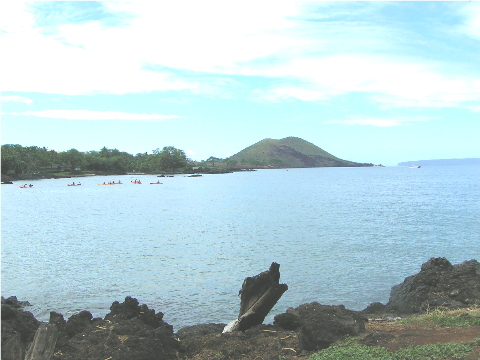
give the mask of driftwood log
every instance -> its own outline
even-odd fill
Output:
[[[279,284],[280,274],[279,270],[280,264],[273,262],[268,271],[265,271],[253,277],[247,277],[244,281],[240,293],[241,299],[240,310],[238,318],[230,323],[224,328],[223,333],[238,331],[245,331],[254,326],[262,324],[269,312],[289,287],[285,284]]]

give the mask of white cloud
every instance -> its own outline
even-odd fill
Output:
[[[29,104],[32,104],[33,101],[29,98],[21,96],[1,96],[0,99],[0,101],[5,102],[17,102]]]
[[[426,121],[430,119],[421,117],[405,118],[397,118],[395,117],[386,119],[384,118],[371,118],[357,117],[353,117],[348,119],[333,120],[325,121],[325,123],[330,124],[356,125],[366,126],[385,127],[391,127],[400,126],[407,123],[411,122],[422,121]]]
[[[381,119],[348,119],[346,120],[335,120],[327,121],[324,123],[331,124],[356,125],[372,126],[381,127],[389,127],[398,126],[402,124],[401,122],[395,120]]]
[[[9,115],[20,115],[47,118],[58,119],[81,120],[129,120],[152,121],[180,118],[176,115],[146,114],[130,113],[110,111],[101,111],[79,110],[45,110],[43,111],[35,111],[19,113],[9,113]]]
[[[8,32],[20,32],[30,28],[33,26],[35,21],[34,16],[31,12],[28,11],[28,2],[20,0],[15,1],[4,1],[0,2],[0,22],[2,30]]]
[[[270,69],[271,75],[280,77],[291,78],[296,85],[289,85],[275,86],[266,93],[261,94],[263,99],[272,100],[281,100],[289,97],[307,101],[315,101],[327,99],[337,95],[355,92],[367,94],[374,100],[391,107],[405,107],[420,106],[437,107],[460,106],[462,102],[473,101],[480,101],[480,78],[461,76],[443,71],[441,64],[432,62],[421,64],[410,58],[400,59],[388,56],[379,56],[356,54],[341,54],[325,57],[296,59],[285,65]],[[300,86],[297,81],[302,81]]]
[[[29,31],[27,35],[27,42],[25,45],[25,34],[13,34],[5,37],[2,46],[4,53],[10,55],[1,60],[3,69],[10,69],[2,73],[2,91],[23,91],[75,95],[101,93],[121,94],[156,91],[191,89],[199,85],[176,78],[166,71],[162,72],[149,71],[142,68],[142,64],[137,60],[129,58],[127,51],[110,53],[108,48],[102,49],[80,48],[66,45],[33,31]]]
[[[480,112],[480,105],[478,106],[467,106],[468,109],[473,112]]]
[[[412,42],[417,34],[368,21],[373,15],[364,12],[389,5],[357,5],[350,9],[346,4],[308,2],[304,3],[285,1],[253,1],[233,2],[210,0],[200,2],[188,1],[163,2],[142,1],[102,3],[112,17],[130,15],[120,26],[108,26],[100,20],[63,24],[57,21],[47,29],[35,26],[35,16],[20,5],[8,8],[15,20],[7,18],[2,46],[3,54],[10,54],[0,60],[3,70],[2,85],[3,91],[33,92],[74,95],[106,93],[120,94],[175,90],[187,90],[195,95],[230,96],[247,91],[227,76],[241,75],[250,78],[259,77],[280,81],[281,85],[257,88],[253,95],[265,101],[282,101],[289,98],[304,101],[320,101],[348,93],[365,93],[384,107],[427,106],[461,106],[465,102],[480,101],[480,74],[462,74],[461,69],[451,70],[451,64],[422,58],[413,52],[408,56],[400,54],[400,44]],[[474,36],[480,33],[480,6],[465,6],[465,31]],[[362,11],[363,21],[338,21],[353,11]],[[310,13],[313,7],[324,6],[324,12]],[[336,14],[337,19],[330,22],[326,14]]]
[[[283,85],[273,87],[268,91],[263,91],[258,89],[254,91],[256,99],[263,101],[268,101],[277,102],[292,99],[296,99],[304,101],[317,101],[324,100],[328,99],[329,95],[321,91],[319,91],[312,89],[308,89],[305,85],[304,87],[298,86]]]
[[[174,76],[169,71],[151,71],[144,68],[145,63],[140,54],[136,54],[136,48],[128,45],[142,42],[142,36],[132,38],[127,29],[107,28],[97,21],[76,25],[72,24],[62,25],[46,33],[41,28],[34,26],[32,16],[28,16],[27,6],[8,8],[18,17],[19,25],[12,21],[2,24],[2,53],[8,55],[1,57],[2,79],[1,87],[3,91],[35,92],[74,95],[105,93],[119,94],[158,91],[192,89],[199,85],[195,82],[190,82]],[[153,42],[148,44],[143,44],[145,48],[153,46]]]
[[[3,53],[10,55],[2,59],[2,67],[10,70],[2,75],[2,91],[25,91],[74,95],[104,93],[118,94],[173,90],[192,90],[204,88],[197,81],[167,70],[151,71],[145,69],[145,65],[157,65],[161,68],[171,68],[207,72],[228,72],[236,63],[266,56],[284,47],[288,39],[274,35],[269,32],[290,26],[284,15],[296,13],[294,3],[268,1],[257,3],[251,1],[234,3],[221,1],[194,2],[190,1],[168,2],[150,2],[137,1],[116,3],[104,2],[105,6],[116,14],[127,12],[132,16],[127,25],[107,27],[100,21],[50,26],[47,31],[41,27],[35,27],[32,16],[24,9],[15,9],[21,24],[9,23],[4,27]]]
[[[480,4],[477,2],[469,2],[459,9],[460,14],[465,17],[464,23],[458,27],[460,31],[476,39],[480,40]]]
[[[212,72],[227,72],[238,63],[266,57],[296,41],[294,38],[289,39],[277,32],[293,27],[293,22],[287,20],[287,16],[295,16],[298,11],[294,2],[278,1],[247,1],[237,2],[217,0],[209,0],[200,2],[190,1],[115,3],[116,10],[135,14],[137,17],[130,21],[129,29],[118,29],[119,33],[128,33],[124,37],[125,45],[130,48],[147,63],[195,71]]]

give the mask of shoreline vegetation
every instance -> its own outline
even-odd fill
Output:
[[[276,316],[273,325],[254,325],[244,330],[224,333],[226,324],[200,324],[183,328],[174,333],[173,327],[163,320],[163,314],[140,304],[135,298],[126,297],[124,302],[115,301],[104,318],[93,318],[90,312],[82,311],[66,320],[59,313],[51,312],[49,323],[40,323],[28,310],[29,302],[18,301],[16,297],[2,298],[2,359],[33,359],[37,347],[44,353],[42,359],[72,360],[77,359],[105,360],[150,359],[185,360],[272,359],[278,360],[301,359],[319,360],[336,359],[368,360],[430,360],[453,359],[476,360],[480,359],[480,263],[473,259],[453,266],[446,258],[432,258],[423,264],[419,273],[405,278],[404,283],[393,286],[388,304],[373,303],[361,311],[348,310],[342,305],[322,305],[316,302],[301,305]],[[263,277],[265,272],[253,278]]]
[[[300,138],[289,137],[281,140],[265,139],[227,158],[220,158],[212,156],[205,160],[197,161],[188,158],[185,152],[172,146],[154,149],[151,153],[146,152],[133,155],[117,149],[109,149],[104,147],[98,151],[81,152],[73,148],[67,151],[59,152],[42,147],[34,146],[23,147],[17,144],[6,144],[1,146],[1,179],[4,184],[16,180],[29,180],[47,178],[64,178],[91,175],[124,175],[130,173],[157,174],[220,174],[249,169],[335,167],[356,167],[373,166],[373,164],[359,163],[340,159],[326,152],[320,148]]]

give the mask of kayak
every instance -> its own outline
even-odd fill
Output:
[[[154,183],[149,183],[152,184],[163,184],[160,182],[152,182]]]
[[[105,183],[103,184],[98,184],[99,186],[110,185],[115,185],[122,184],[124,183]]]
[[[67,184],[67,186],[81,186],[81,184]]]
[[[132,180],[132,184],[143,184],[140,182],[133,182]]]
[[[32,186],[19,186],[19,188],[33,188],[33,184]]]

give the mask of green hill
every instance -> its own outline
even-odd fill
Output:
[[[371,166],[373,164],[364,164],[347,161],[338,158],[309,142],[296,137],[289,137],[279,140],[267,138],[246,148],[238,153],[229,158],[241,164],[256,166],[268,166],[298,168],[321,167],[348,167]]]

